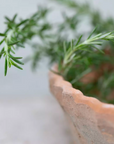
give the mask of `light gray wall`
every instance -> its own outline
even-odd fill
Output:
[[[12,67],[8,72],[8,73],[7,77],[4,77],[4,71],[3,73],[4,67],[4,61],[2,60],[0,60],[0,98],[7,98],[16,97],[14,98],[23,97],[31,97],[44,96],[49,94],[48,83],[48,78],[47,76],[48,70],[46,66],[46,63],[44,62],[41,63],[41,66],[37,72],[33,74],[30,68],[30,64],[28,64],[23,67],[24,69],[25,70],[21,71],[17,69]],[[47,5],[46,3],[50,4],[51,3],[46,0],[41,0],[43,1],[37,0],[0,0],[0,33],[1,31],[2,33],[5,28],[4,21],[4,17],[5,15],[9,16],[13,16],[16,13],[18,13],[20,17],[26,18],[30,14],[36,11],[37,7],[37,5],[41,3],[46,6]],[[103,15],[105,16],[109,16],[110,15],[114,16],[114,10],[113,5],[114,7],[114,1],[112,0],[92,0],[90,1],[96,8],[101,10]],[[19,50],[18,55],[20,55],[25,56],[31,52],[30,49],[30,47],[28,47],[24,50]],[[56,14],[52,14],[52,20],[59,20],[59,16],[58,13],[54,13]],[[86,0],[82,0],[84,1]]]

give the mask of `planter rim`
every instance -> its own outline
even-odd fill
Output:
[[[98,113],[104,114],[108,114],[113,116],[114,118],[114,105],[112,104],[110,104],[104,103],[100,101],[96,98],[87,96],[84,95],[80,90],[73,88],[70,82],[64,80],[62,76],[56,74],[50,71],[49,73],[49,77],[50,85],[51,83],[52,87],[59,88],[62,90],[62,95],[67,94],[68,94],[73,98],[75,103],[80,104],[84,104],[90,107],[95,111]],[[57,66],[55,66],[54,65],[53,70],[57,71]],[[52,89],[51,92],[53,93]]]

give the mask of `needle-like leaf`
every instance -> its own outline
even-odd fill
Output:
[[[5,58],[5,72],[4,74],[6,77],[7,73],[7,66],[8,68],[7,63],[7,58]]]
[[[21,70],[24,70],[22,68],[11,60],[12,65]]]

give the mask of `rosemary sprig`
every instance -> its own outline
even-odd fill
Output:
[[[83,42],[79,44],[80,41],[82,36],[79,38],[75,46],[71,46],[67,51],[66,53],[65,51],[64,62],[63,60],[63,65],[65,65],[69,63],[75,59],[76,57],[76,56],[75,52],[79,50],[82,50],[87,49],[88,45],[89,46],[93,47],[97,49],[95,46],[97,45],[101,45],[103,44],[103,40],[108,41],[114,41],[114,36],[113,32],[111,32],[103,34],[101,33],[96,35],[92,37],[91,37],[94,31],[93,31],[88,38],[88,39]],[[100,49],[99,50],[100,52]]]
[[[18,59],[22,59],[22,57],[16,57],[11,54],[15,54],[15,52],[16,48],[20,47],[24,48],[24,44],[27,43],[28,40],[32,38],[36,35],[37,35],[41,38],[44,39],[45,35],[44,34],[45,31],[50,29],[52,27],[45,21],[44,23],[40,24],[40,20],[41,21],[44,19],[48,12],[48,10],[43,8],[39,7],[39,11],[35,13],[28,19],[22,20],[18,22],[16,22],[17,15],[16,13],[12,19],[5,17],[6,21],[5,23],[7,26],[7,28],[4,33],[0,33],[0,36],[4,38],[0,41],[0,45],[3,45],[3,47],[0,53],[0,59],[3,56],[5,59],[5,68],[4,73],[6,77],[8,67],[15,66],[17,68],[22,70],[23,69],[19,66],[25,64]]]

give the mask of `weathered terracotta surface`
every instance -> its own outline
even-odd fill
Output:
[[[50,89],[53,94],[56,98],[66,113],[67,115],[72,128],[73,128],[73,132],[75,141],[75,144],[114,144],[114,105],[108,104],[103,103],[96,99],[91,97],[84,96],[82,92],[76,89],[74,89],[70,83],[66,81],[60,76],[51,72],[50,72],[49,76],[50,84]]]

